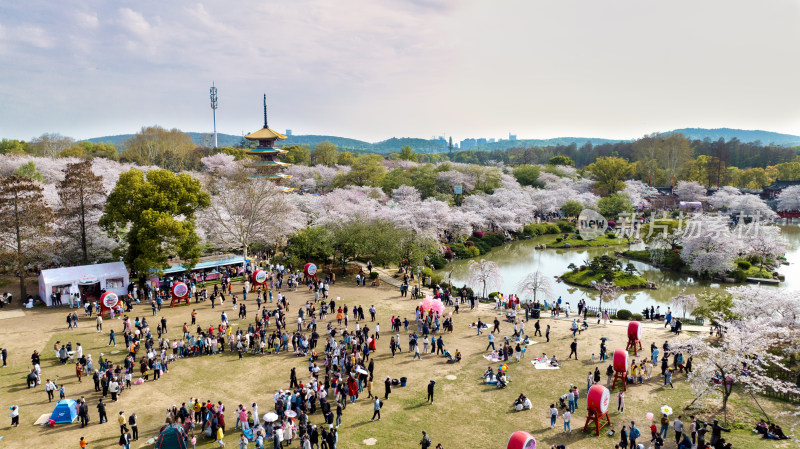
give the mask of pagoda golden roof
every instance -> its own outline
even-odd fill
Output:
[[[246,154],[252,155],[273,154],[285,154],[289,151],[281,148],[256,148],[251,150],[246,151]]]
[[[288,138],[286,136],[275,131],[267,127],[265,127],[257,131],[249,134],[245,136],[246,139],[251,140],[285,140]]]

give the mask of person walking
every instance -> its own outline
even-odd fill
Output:
[[[570,349],[571,351],[568,357],[570,360],[573,354],[575,355],[575,360],[578,360],[577,351],[577,341],[575,338],[572,343],[570,345]]]
[[[684,428],[684,426],[682,420],[681,421],[682,416],[679,415],[674,421],[673,424],[673,429],[675,433],[675,435],[676,445],[680,444]]]
[[[97,406],[99,417],[99,423],[101,424],[107,422],[108,420],[106,409],[106,404],[102,399],[102,397],[97,405]]]
[[[384,397],[387,401],[389,396],[389,395],[391,392],[391,381],[389,376],[387,376],[384,383],[385,385],[385,395]]]
[[[629,439],[631,448],[636,448],[636,439],[638,439],[641,434],[639,430],[635,425],[635,421],[631,421],[630,426]]]
[[[550,325],[548,324],[546,328],[545,337],[546,335],[546,342],[550,342]]]
[[[618,412],[622,413],[624,410],[625,403],[624,402],[624,390],[623,392],[622,390],[618,392]]]
[[[627,428],[624,424],[620,432],[620,441],[618,445],[619,448],[623,449],[627,449],[628,445],[628,433]]]
[[[119,414],[118,418],[118,422],[120,427],[121,435],[123,435],[128,431],[127,426],[127,421],[123,411],[120,411]]]
[[[488,340],[489,342],[486,349],[488,352],[489,348],[492,348],[492,350],[496,350],[495,344],[494,341],[494,336],[491,332],[489,335],[488,333]]]
[[[19,423],[19,410],[18,406],[15,405],[10,407],[11,413],[10,412],[9,416],[11,419],[11,427],[18,427]]]
[[[553,429],[556,423],[557,418],[558,414],[558,410],[555,408],[555,404],[551,404],[550,407],[549,411],[550,417],[550,428]]]
[[[427,398],[426,402],[430,401],[428,402],[433,405],[434,397],[434,391],[435,381],[431,379],[427,387]]]
[[[661,435],[663,439],[667,440],[667,436],[669,427],[669,422],[667,414],[663,414],[660,420],[660,425],[659,435]]]
[[[45,390],[48,396],[48,402],[51,402],[54,397],[54,393],[57,388],[56,384],[52,381],[48,378],[45,384]]]
[[[665,387],[668,383],[670,385],[671,389],[674,389],[674,386],[672,382],[673,371],[674,370],[670,369],[668,371],[667,369],[665,376],[664,385]]]
[[[540,322],[541,321],[537,320],[534,325],[535,332],[534,333],[534,337],[537,336],[542,336]]]
[[[380,399],[376,397],[374,401],[374,412],[372,418],[369,420],[374,422],[376,415],[379,422],[381,419],[380,410],[382,406]]]
[[[571,432],[570,423],[571,418],[571,414],[569,410],[565,411],[562,416],[563,420],[564,433]]]

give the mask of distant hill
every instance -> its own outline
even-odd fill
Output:
[[[748,130],[725,128],[710,129],[698,128],[684,128],[667,132],[662,134],[680,133],[692,140],[701,140],[708,139],[715,141],[721,138],[727,141],[731,140],[735,138],[742,142],[747,143],[759,141],[763,145],[771,144],[779,146],[796,146],[800,145],[800,136],[779,133],[760,130]]]
[[[291,135],[287,140],[277,143],[281,146],[300,145],[312,147],[321,142],[328,141],[336,145],[341,149],[362,152],[388,153],[397,152],[404,146],[408,145],[417,152],[426,153],[447,152],[449,143],[444,139],[395,138],[373,143],[344,137],[320,135]],[[752,142],[759,141],[763,144],[772,144],[780,146],[800,146],[800,136],[757,130],[746,130],[726,128],[713,129],[685,128],[661,133],[666,134],[680,133],[692,140],[717,140],[721,138],[728,140],[735,138],[743,142]],[[473,147],[468,149],[480,151],[503,150],[511,148],[525,148],[575,144],[579,147],[589,142],[594,145],[623,142],[630,140],[577,137],[560,137],[548,139],[540,139],[502,140]],[[120,150],[125,141],[133,136],[133,133],[85,139],[92,142],[107,142],[115,144]],[[210,133],[187,132],[198,146],[212,146],[214,136]],[[242,136],[226,134],[218,134],[218,146],[234,146],[240,143]]]

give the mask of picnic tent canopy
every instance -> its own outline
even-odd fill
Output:
[[[100,289],[113,292],[120,296],[126,295],[129,282],[129,274],[123,262],[108,263],[59,268],[42,270],[39,276],[39,295],[47,306],[52,306],[52,298],[54,286],[64,290],[68,288],[70,293],[78,293],[80,285],[88,285],[99,284]]]
[[[77,401],[70,399],[59,400],[49,418],[57,424],[72,423],[77,417]]]
[[[187,449],[187,436],[184,428],[181,426],[172,424],[164,427],[161,431],[155,443],[155,449]]]

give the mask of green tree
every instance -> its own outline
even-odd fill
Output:
[[[654,244],[668,245],[671,251],[677,249],[680,245],[683,235],[681,231],[683,227],[682,222],[678,220],[659,218],[654,216],[649,223],[643,225],[640,231],[643,241],[649,245]]]
[[[336,163],[338,155],[338,151],[336,146],[328,141],[324,141],[317,144],[315,147],[313,154],[313,160],[315,164],[331,166]]]
[[[553,157],[549,159],[548,164],[556,166],[574,166],[575,164],[573,160],[568,156],[563,155],[559,155]]]
[[[399,159],[402,160],[412,161],[417,162],[417,154],[410,146],[407,145],[400,148]]]
[[[42,174],[38,171],[36,166],[33,161],[29,161],[19,166],[13,173],[18,176],[43,183],[44,181]]]
[[[411,182],[411,186],[415,187],[419,192],[422,198],[425,199],[434,196],[437,192],[438,181],[436,168],[430,164],[416,166],[412,168],[408,174]],[[450,191],[448,187],[448,194]]]
[[[169,256],[177,255],[187,269],[196,264],[200,255],[199,238],[195,231],[195,211],[210,205],[210,196],[201,189],[200,181],[187,174],[176,174],[166,170],[151,170],[145,175],[141,170],[133,169],[120,175],[118,182],[108,197],[100,225],[112,238],[125,230],[125,245],[120,251],[129,268],[143,276],[151,269],[158,271],[168,267]]]
[[[285,251],[288,256],[296,258],[298,263],[303,263],[312,262],[318,264],[324,264],[334,255],[333,240],[333,234],[328,228],[321,226],[312,226],[299,231],[291,236]]]
[[[626,180],[632,169],[630,164],[624,159],[617,157],[600,157],[593,163],[586,167],[586,171],[592,174],[595,181],[595,187],[604,194],[609,194],[614,193],[625,188],[624,178]]]
[[[602,198],[598,202],[598,209],[601,214],[608,219],[615,220],[621,213],[630,213],[634,210],[626,194],[622,193],[614,193],[610,195]]]
[[[296,145],[293,145],[282,148],[289,152],[284,156],[287,162],[298,165],[309,165],[311,161],[311,152],[307,147],[303,146]]]
[[[20,284],[20,296],[24,299],[27,295],[25,280],[29,270],[32,266],[45,259],[49,245],[47,237],[51,235],[52,213],[45,203],[43,195],[43,188],[31,179],[17,175],[13,175],[0,180],[0,253],[2,264],[6,271],[14,273],[18,277]]]
[[[338,175],[333,184],[337,187],[342,187],[347,185],[370,186],[375,186],[380,185],[385,175],[386,171],[383,165],[383,157],[376,154],[368,154],[359,157],[350,172]]]
[[[381,187],[384,192],[388,195],[395,189],[401,186],[401,185],[408,184],[408,176],[404,170],[400,168],[395,168],[387,173],[384,177],[381,182]]]
[[[577,217],[584,208],[581,202],[573,200],[569,200],[561,207],[561,211],[565,217]]]
[[[89,231],[96,229],[99,216],[105,202],[105,194],[102,182],[102,177],[95,175],[92,170],[92,164],[89,160],[80,162],[68,164],[64,170],[64,179],[56,185],[61,205],[58,214],[65,225],[58,230],[69,239],[77,243],[82,256],[81,261],[85,264],[89,264],[89,252],[92,236]]]
[[[176,172],[184,169],[184,160],[196,146],[189,135],[177,129],[167,130],[159,126],[144,127],[136,134],[127,140],[124,144],[125,149],[120,158],[132,162],[145,161],[145,164],[157,165],[163,168]]]
[[[540,171],[539,167],[533,165],[525,164],[514,168],[513,174],[517,181],[523,186],[543,187],[543,184],[537,180],[541,172]]]
[[[351,166],[357,161],[355,153],[345,151],[338,154],[337,160],[336,164],[344,166]]]
[[[31,152],[30,146],[27,142],[18,140],[6,139],[4,138],[0,140],[0,154],[17,155],[21,155],[29,153]]]

